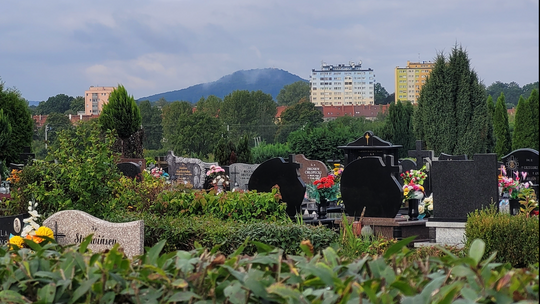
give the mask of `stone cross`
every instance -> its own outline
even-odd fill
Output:
[[[428,158],[433,159],[435,153],[431,150],[422,150],[424,144],[422,140],[416,140],[416,150],[409,150],[408,152],[408,156],[415,158],[416,158],[417,169],[421,169],[424,164],[424,163],[423,159],[427,157]]]

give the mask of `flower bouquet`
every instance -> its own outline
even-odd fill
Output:
[[[533,184],[530,182],[520,182],[520,180],[525,180],[527,176],[527,172],[523,172],[519,173],[518,171],[514,172],[514,178],[507,176],[507,172],[505,167],[503,164],[500,169],[501,173],[498,177],[498,187],[500,196],[505,193],[508,193],[511,199],[517,199],[520,193],[524,190],[529,188]],[[521,174],[521,179],[519,178]]]
[[[225,170],[221,167],[216,165],[211,165],[210,170],[206,172],[206,181],[210,188],[216,189],[218,193],[222,191],[222,189],[219,189],[218,185],[221,184],[224,190],[228,188],[230,183],[229,178],[230,177],[225,174]]]
[[[322,199],[329,201],[337,200],[339,193],[339,183],[335,183],[335,178],[332,174],[322,178],[318,180],[316,180],[311,184],[307,186],[308,195],[310,198],[315,199],[318,204],[320,204]]]
[[[425,197],[419,205],[418,208],[418,214],[419,212],[418,219],[420,219],[427,218],[433,215],[433,195],[432,193],[429,197]]]
[[[403,189],[403,202],[413,199],[423,199],[424,195],[424,189],[423,184],[428,175],[424,172],[425,166],[419,170],[412,170],[404,172],[400,175],[404,182]]]
[[[28,210],[30,217],[23,220],[25,224],[22,231],[20,236],[18,235],[10,235],[9,241],[10,249],[21,248],[25,247],[24,239],[31,240],[36,243],[40,243],[44,241],[44,238],[54,239],[54,233],[50,228],[37,224],[36,221],[41,215],[39,215],[36,209],[38,202],[32,203],[30,200]]]

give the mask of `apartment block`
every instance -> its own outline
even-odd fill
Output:
[[[90,86],[89,90],[85,90],[85,115],[98,115],[100,114],[104,104],[108,102],[109,97],[111,93],[116,87],[102,87],[104,86],[98,87]]]
[[[374,91],[375,77],[374,72],[371,68],[362,70],[361,61],[357,63],[351,62],[348,64],[329,65],[323,62],[320,70],[313,69],[310,78],[311,92],[310,101],[317,106],[331,106],[354,105],[374,105]]]
[[[426,82],[427,78],[432,70],[434,63],[425,61],[414,63],[407,60],[407,66],[403,68],[396,67],[395,72],[395,102],[399,101],[411,101],[414,105],[417,101],[422,87]]]

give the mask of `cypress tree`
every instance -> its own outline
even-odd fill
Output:
[[[516,110],[515,119],[515,123],[514,132],[512,140],[512,149],[514,150],[524,148],[532,148],[534,147],[532,131],[534,128],[532,125],[532,116],[530,111],[529,102],[522,97],[524,96],[520,96]]]
[[[532,144],[533,149],[537,150],[538,152],[539,148],[539,94],[538,89],[534,89],[531,93],[528,100],[529,103],[530,111],[532,118],[532,136],[533,146]]]
[[[487,152],[494,152],[495,148],[496,140],[494,132],[494,122],[495,104],[491,95],[487,98],[488,120],[488,129],[487,148]]]
[[[10,123],[8,119],[4,113],[3,109],[0,109],[0,151],[2,151],[8,147],[9,145],[12,132],[12,128]],[[0,159],[1,162],[3,160],[1,159]]]
[[[251,150],[249,146],[249,137],[245,134],[240,140],[237,146],[237,159],[239,163],[246,163],[251,164],[253,161],[253,156]]]
[[[414,149],[415,138],[412,125],[412,117],[414,109],[410,102],[406,102],[405,105],[400,100],[396,103],[391,103],[388,110],[388,114],[385,121],[385,125],[383,128],[383,137],[393,144],[404,146],[399,152],[399,158],[407,157],[408,153],[406,152],[409,150]]]
[[[442,152],[450,154],[466,154],[470,156],[476,153],[484,153],[488,151],[490,133],[488,108],[486,102],[486,96],[485,89],[480,82],[476,73],[471,69],[467,53],[462,47],[455,46],[447,60],[442,53],[437,55],[433,69],[421,91],[418,101],[418,108],[414,115],[414,129],[417,137],[425,141],[428,148],[433,150],[438,154]]]
[[[511,148],[512,144],[511,139],[508,119],[508,115],[506,105],[504,93],[501,92],[500,96],[498,97],[495,109],[493,121],[494,130],[496,142],[495,147],[495,152],[499,159],[504,156],[511,152]]]
[[[136,103],[133,96],[128,95],[127,90],[121,85],[120,85],[111,92],[108,103],[104,105],[99,118],[99,122],[104,130],[111,130],[115,129],[117,131],[117,135],[122,139],[127,139],[141,128],[141,122],[142,120],[139,108]]]

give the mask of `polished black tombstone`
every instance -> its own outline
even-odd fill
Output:
[[[268,160],[260,164],[253,172],[249,180],[248,185],[248,190],[256,190],[259,192],[270,192],[275,185],[279,186],[280,192],[282,197],[282,201],[288,205],[286,210],[289,216],[295,216],[301,212],[301,205],[305,195],[306,187],[304,183],[301,179],[298,172],[299,164],[294,162],[291,155],[288,162],[281,157]]]
[[[402,188],[395,176],[400,170],[399,166],[393,165],[393,156],[386,156],[386,162],[383,158],[375,156],[367,156],[355,160],[346,166],[342,174],[341,183],[341,192],[346,212],[350,216],[359,217],[366,206],[364,217],[371,217],[395,218],[400,208],[402,201]]]
[[[507,155],[503,156],[501,159],[503,164],[506,168],[508,177],[514,178],[514,172],[526,172],[527,174],[525,179],[523,180],[521,175],[520,178],[520,182],[530,182],[537,187],[539,183],[539,171],[538,167],[539,163],[539,152],[532,149],[525,148],[513,151]]]
[[[372,131],[366,131],[363,136],[350,143],[345,146],[338,146],[339,149],[343,149],[345,153],[345,160],[344,164],[346,166],[354,161],[359,158],[371,156],[376,156],[380,157],[384,160],[385,155],[392,155],[397,161],[398,157],[398,149],[402,147],[401,145],[393,145],[392,143],[385,141],[374,135]]]
[[[126,162],[122,163],[118,163],[117,166],[121,173],[125,176],[131,178],[135,178],[140,181],[141,179],[141,166],[138,164],[131,162]]]
[[[416,150],[409,150],[408,152],[408,156],[416,159],[416,162],[417,168],[414,169],[420,169],[424,166],[425,162],[425,158],[426,159],[434,160],[434,151],[432,150],[423,150],[424,146],[424,144],[422,140],[416,140],[415,149]]]
[[[438,158],[439,161],[446,160],[458,161],[463,160],[468,160],[467,155],[452,155],[444,153],[441,153],[439,157]]]
[[[22,229],[25,224],[24,219],[30,216],[27,214],[20,214],[20,215],[0,217],[0,245],[6,245],[9,240],[10,235],[21,235]]]

